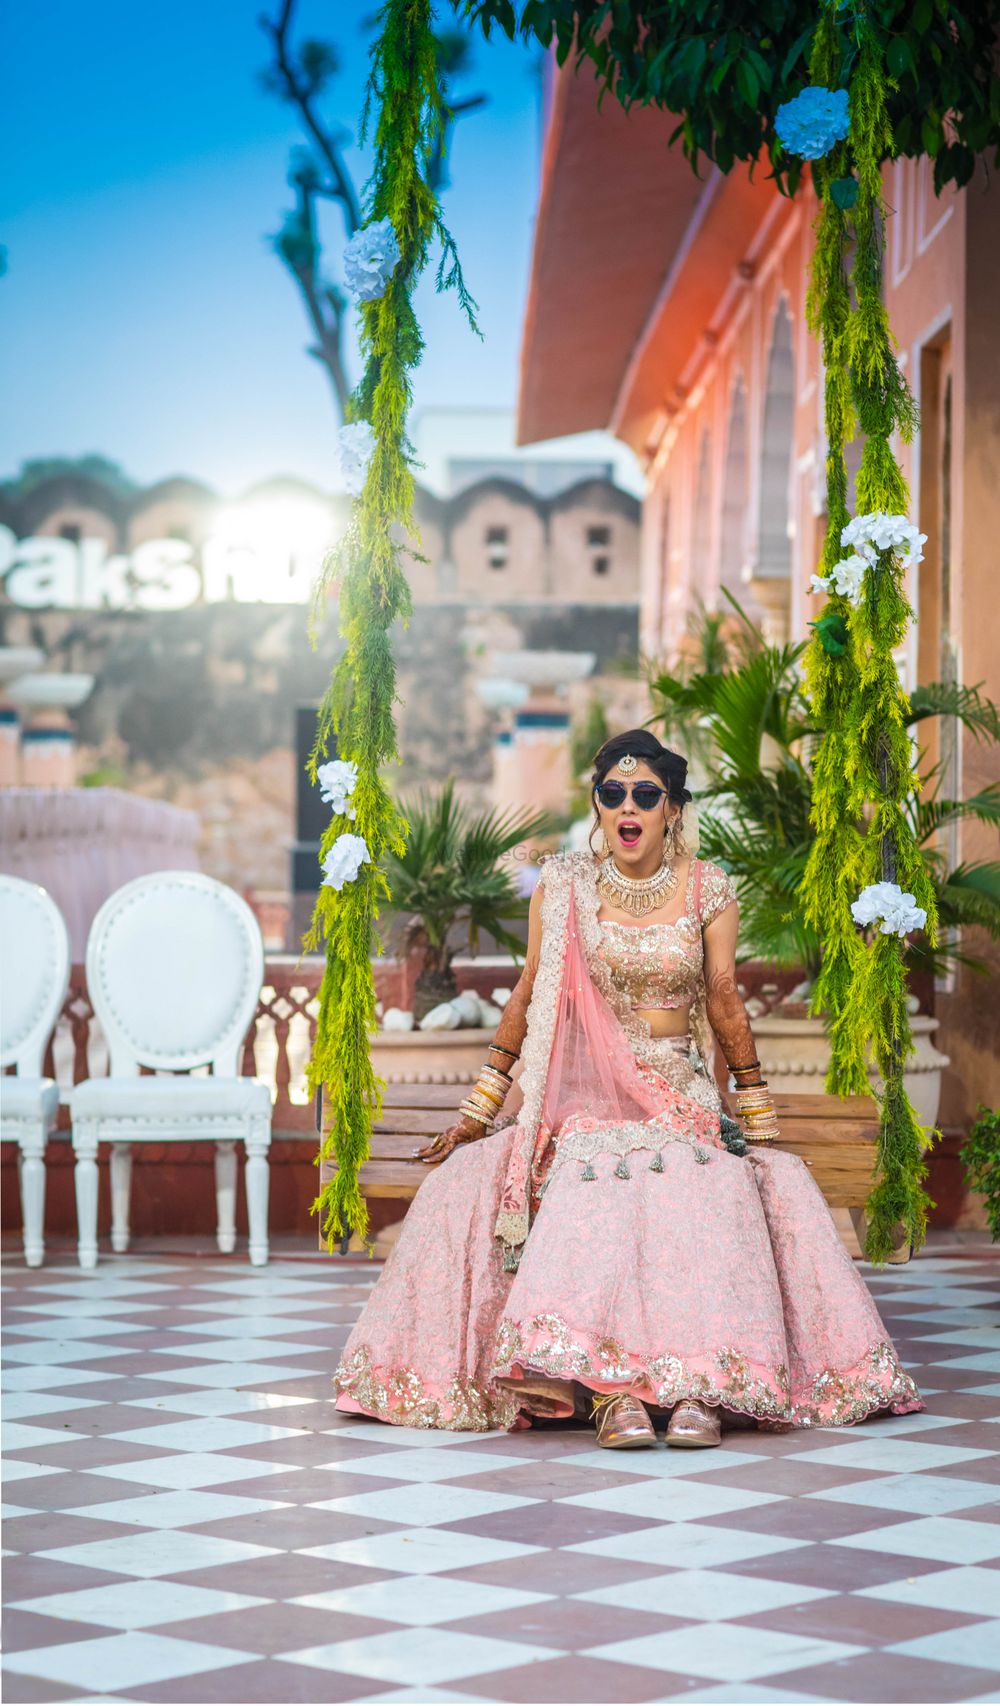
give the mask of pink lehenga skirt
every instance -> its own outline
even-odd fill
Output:
[[[822,1195],[801,1159],[760,1145],[741,1156],[723,1146],[718,1119],[694,1101],[679,1100],[664,1081],[670,1112],[660,1121],[603,1127],[580,1113],[543,1139],[532,1178],[532,1222],[516,1271],[510,1272],[494,1230],[518,1126],[513,1126],[457,1150],[425,1180],[405,1219],[399,1240],[347,1344],[335,1377],[338,1409],[412,1427],[483,1430],[529,1425],[531,1413],[571,1415],[580,1387],[595,1392],[626,1391],[664,1411],[691,1396],[769,1428],[853,1423],[882,1408],[901,1413],[924,1408],[914,1383],[901,1366],[868,1290],[842,1244]],[[663,1053],[689,1046],[686,1039],[662,1039]]]

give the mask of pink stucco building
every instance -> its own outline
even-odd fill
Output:
[[[519,425],[521,442],[607,426],[631,446],[645,465],[648,482],[641,531],[641,643],[646,653],[669,660],[682,644],[687,618],[699,599],[714,607],[727,586],[775,638],[803,638],[815,611],[807,591],[825,524],[821,356],[804,316],[816,202],[808,183],[793,200],[781,198],[763,168],[695,176],[678,148],[667,148],[673,120],[649,108],[626,113],[611,99],[599,109],[587,68],[574,78],[569,67],[551,72],[534,253],[523,340]],[[916,615],[899,665],[906,685],[943,678],[978,684],[1000,701],[996,556],[1000,514],[1000,191],[981,174],[966,190],[935,197],[927,160],[888,165],[886,299],[903,366],[922,409],[920,436],[900,452],[911,485],[911,513],[929,539],[909,591]],[[950,1062],[941,1116],[964,1122],[979,1102],[1000,1103],[998,987],[961,967],[934,992]],[[945,760],[945,793],[967,795],[1000,778],[1000,753],[946,726],[932,736],[931,758]],[[946,850],[953,860],[997,857],[996,832],[973,825],[959,825]],[[990,944],[980,938],[969,946],[990,959]]]

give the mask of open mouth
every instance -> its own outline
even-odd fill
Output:
[[[625,846],[635,845],[641,837],[642,831],[640,824],[626,822],[619,825],[618,830],[619,839]]]

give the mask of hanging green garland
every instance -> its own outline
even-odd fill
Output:
[[[893,149],[886,113],[886,74],[878,42],[860,9],[856,17],[857,51],[850,78],[850,139],[814,165],[814,182],[821,201],[808,312],[823,339],[827,430],[828,529],[816,589],[832,595],[816,626],[808,660],[808,687],[823,736],[814,764],[813,817],[816,836],[802,888],[807,917],[822,929],[825,953],[814,1002],[830,1019],[832,1049],[828,1088],[842,1095],[868,1090],[867,1048],[883,1080],[875,1185],[868,1202],[866,1254],[875,1262],[887,1259],[900,1232],[917,1248],[925,1236],[929,1201],[923,1186],[927,1142],[904,1089],[903,1074],[912,1047],[904,955],[904,934],[924,922],[932,942],[936,923],[932,888],[904,808],[917,785],[905,719],[907,705],[893,655],[904,640],[911,612],[904,590],[904,570],[919,557],[921,538],[906,520],[908,489],[890,442],[894,433],[909,442],[917,424],[915,405],[896,362],[882,292],[884,238],[881,163]],[[813,54],[812,74],[827,84],[840,80],[837,37],[832,6],[821,19]],[[857,517],[846,522],[846,466],[843,454],[853,420],[865,439],[856,485]],[[848,223],[854,228],[853,309],[847,291],[844,263]],[[878,927],[867,945],[857,933],[856,924]]]
[[[314,607],[314,631],[333,585],[339,585],[340,625],[345,647],[321,707],[311,769],[334,813],[320,846],[325,875],[305,948],[325,947],[326,963],[309,1074],[310,1089],[323,1088],[327,1130],[319,1158],[336,1158],[336,1171],[313,1204],[330,1247],[350,1229],[364,1236],[369,1222],[357,1175],[369,1153],[372,1121],[381,1110],[381,1085],[372,1072],[369,1035],[377,1022],[371,958],[380,903],[390,896],[382,865],[385,851],[404,852],[407,825],[382,779],[385,767],[399,759],[393,713],[397,685],[389,629],[409,618],[412,601],[400,559],[414,535],[412,453],[406,434],[412,371],[424,348],[411,297],[435,237],[442,243],[438,288],[454,287],[474,328],[474,304],[466,291],[454,247],[427,176],[444,117],[430,0],[387,0],[380,11],[361,129],[362,141],[371,111],[375,111],[374,168],[365,192],[366,221],[344,255],[347,282],[360,306],[363,375],[352,400],[352,421],[341,433],[341,464],[358,497],[349,532],[325,564]],[[337,759],[323,765],[331,737],[336,741]]]

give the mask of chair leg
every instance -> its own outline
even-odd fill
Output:
[[[28,1267],[41,1267],[44,1257],[45,1148],[46,1134],[40,1121],[37,1128],[21,1137],[18,1151],[19,1173],[25,1262]]]
[[[236,1142],[231,1140],[219,1140],[215,1146],[215,1181],[217,1208],[217,1245],[221,1253],[232,1253],[235,1248],[236,1240],[235,1211],[236,1207],[237,1165]]]
[[[98,1170],[97,1162],[98,1132],[96,1122],[77,1121],[73,1127],[72,1140],[75,1157],[75,1187],[78,1233],[78,1260],[81,1268],[92,1269],[96,1267],[98,1258],[97,1241]]]
[[[268,1237],[268,1215],[269,1171],[268,1152],[271,1134],[269,1120],[251,1120],[245,1141],[246,1155],[245,1179],[249,1230],[249,1260],[252,1265],[263,1265],[267,1263],[269,1250]]]
[[[111,1241],[114,1253],[124,1253],[128,1250],[130,1239],[130,1199],[132,1168],[132,1153],[130,1144],[117,1142],[112,1145],[110,1160],[111,1206],[112,1214]]]

